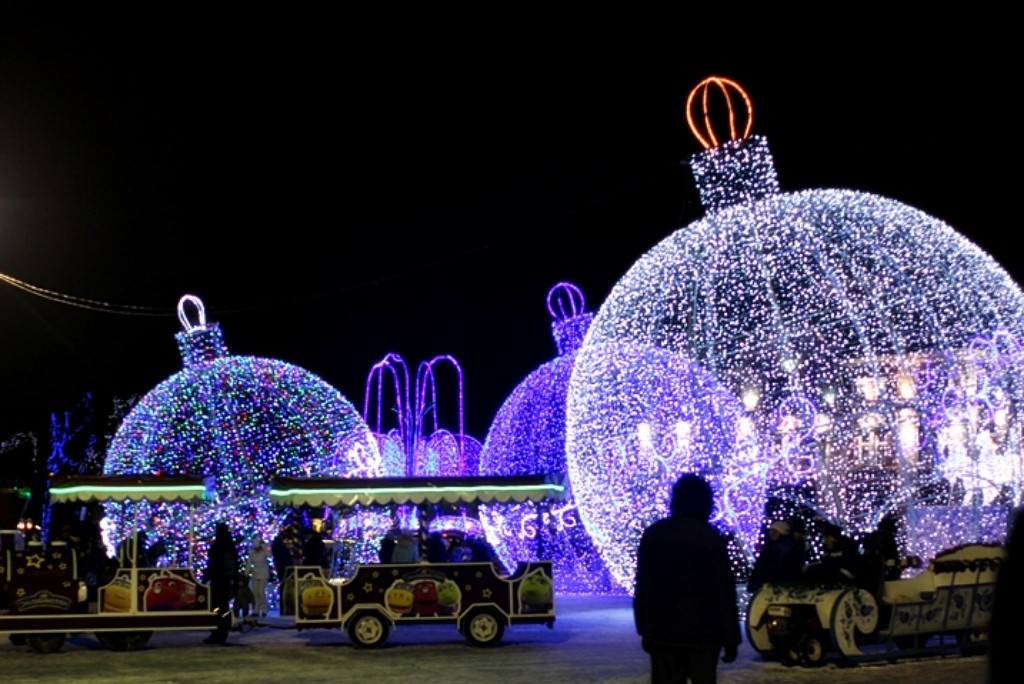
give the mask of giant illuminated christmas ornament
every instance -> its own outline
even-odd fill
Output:
[[[500,408],[487,434],[480,457],[480,474],[487,475],[553,474],[566,477],[565,436],[565,401],[574,359],[594,314],[587,311],[582,290],[570,283],[558,283],[548,292],[547,303],[557,356],[533,371],[515,388]],[[479,515],[488,537],[504,567],[514,569],[518,561],[548,559],[555,563],[554,581],[560,593],[617,593],[622,590],[612,580],[579,516],[571,491],[571,483],[566,482],[570,489],[563,501],[540,504],[530,502],[480,505]]]
[[[1020,502],[1024,476],[1021,413],[1024,385],[1024,296],[1009,275],[990,256],[942,221],[895,200],[854,190],[823,189],[781,193],[766,139],[750,135],[753,111],[746,94],[734,81],[712,76],[691,92],[687,107],[689,124],[705,150],[689,160],[706,216],[674,232],[641,257],[617,283],[597,313],[577,357],[567,397],[567,466],[579,512],[618,583],[632,591],[636,547],[643,528],[666,513],[671,483],[683,472],[696,470],[710,478],[717,493],[716,525],[734,534],[749,561],[774,511],[801,510],[842,525],[855,537],[873,530],[886,514],[900,521],[902,552],[929,559],[936,550],[962,542],[1002,540],[1009,506]],[[720,137],[712,114],[724,105],[728,132]]]
[[[183,359],[183,369],[157,385],[135,405],[119,427],[110,444],[104,467],[105,474],[142,474],[197,475],[206,478],[213,497],[196,509],[194,517],[179,504],[107,504],[105,524],[110,546],[116,545],[136,523],[146,530],[149,544],[163,543],[166,563],[184,564],[191,557],[203,567],[206,548],[218,521],[227,521],[244,555],[254,537],[273,539],[285,512],[273,509],[267,491],[273,476],[377,477],[383,475],[379,451],[366,423],[347,399],[327,382],[305,370],[276,359],[229,355],[218,323],[207,322],[202,301],[188,294],[179,301],[178,312],[184,330],[175,336]]]

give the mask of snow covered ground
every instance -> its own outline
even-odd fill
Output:
[[[125,653],[106,651],[91,634],[72,635],[57,654],[40,655],[0,634],[0,680],[7,684],[58,682],[109,684],[114,682],[224,684],[239,682],[287,684],[307,684],[319,682],[416,683],[570,684],[574,682],[644,684],[649,681],[648,660],[634,631],[629,597],[558,597],[555,627],[520,625],[508,628],[501,643],[491,648],[473,648],[450,626],[400,626],[380,650],[357,650],[340,631],[322,629],[297,632],[289,618],[269,618],[247,633],[233,632],[226,647],[202,645],[206,632],[157,633],[143,650]],[[813,670],[765,661],[745,643],[736,662],[719,666],[719,682],[726,684],[780,683],[878,684],[885,682],[944,684],[979,684],[985,681],[986,657],[944,656],[841,667],[831,664]]]

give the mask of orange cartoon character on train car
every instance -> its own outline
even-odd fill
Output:
[[[436,581],[432,580],[424,580],[416,582],[413,586],[414,600],[414,606],[417,614],[423,616],[430,616],[438,614],[439,604],[438,585]]]
[[[144,594],[143,603],[145,610],[150,611],[164,610],[169,611],[189,610],[195,608],[196,598],[196,583],[169,571],[154,573],[148,578],[148,586]]]

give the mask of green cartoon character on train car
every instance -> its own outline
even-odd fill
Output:
[[[518,594],[522,613],[543,613],[552,610],[554,593],[552,580],[540,568],[526,575],[521,581]]]
[[[459,613],[459,606],[461,599],[461,592],[457,584],[450,579],[446,579],[438,585],[437,589],[439,609],[440,614],[445,615],[453,615]]]

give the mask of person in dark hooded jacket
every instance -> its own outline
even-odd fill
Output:
[[[741,637],[735,577],[732,570],[725,539],[708,521],[713,510],[713,492],[707,481],[695,474],[685,474],[674,484],[670,508],[671,515],[650,525],[643,533],[638,549],[636,579],[633,605],[636,630],[650,659],[652,684],[691,682],[695,684],[715,684],[719,653],[724,663],[736,660]]]
[[[240,568],[237,548],[233,535],[225,522],[218,522],[215,527],[215,534],[208,552],[207,565],[203,578],[210,586],[210,595],[212,607],[219,613],[217,625],[208,638],[204,639],[205,644],[222,644],[226,642],[232,623],[231,601],[238,583]]]
[[[754,594],[765,584],[776,584],[800,581],[805,564],[804,548],[792,537],[790,523],[786,521],[776,521],[769,527],[768,536],[760,549],[747,584],[747,590]]]

